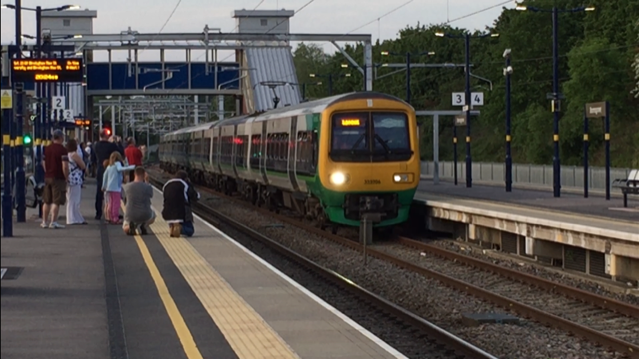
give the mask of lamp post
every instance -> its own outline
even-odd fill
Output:
[[[323,74],[316,74],[313,73],[309,74],[309,77],[314,78],[327,78],[328,80],[328,88],[329,96],[332,96],[333,92],[333,74],[321,75]],[[351,77],[351,73],[347,73],[345,74],[341,74],[337,75],[338,78],[345,77]]]
[[[506,152],[505,163],[506,171],[505,182],[506,192],[512,192],[512,167],[511,144],[511,75],[513,71],[511,64],[511,49],[505,49],[503,56],[506,62],[503,72],[506,78]]]
[[[551,9],[541,9],[536,7],[523,5],[517,5],[516,10],[522,11],[545,12],[550,12],[552,15],[553,61],[553,92],[547,96],[551,101],[551,111],[554,117],[553,126],[553,145],[554,149],[553,158],[553,191],[554,197],[560,197],[561,179],[560,171],[561,172],[559,152],[559,132],[560,102],[562,95],[559,91],[559,71],[558,67],[559,63],[558,54],[558,17],[559,13],[571,13],[589,11],[594,11],[595,7],[580,7],[569,9],[558,9],[556,5],[557,1],[555,0],[555,6]]]
[[[322,85],[322,82],[321,81],[317,82],[311,82],[309,83],[305,82],[297,85],[301,85],[302,91],[302,100],[304,101],[306,98],[306,91],[307,85],[311,85],[318,86]]]
[[[418,57],[426,55],[432,56],[436,53],[432,51],[422,52],[412,55],[409,51],[404,55],[406,63],[406,102],[410,104],[411,100],[411,56],[415,56]],[[383,56],[387,56],[391,55],[396,56],[402,56],[402,54],[386,51],[382,51],[381,54]]]
[[[472,168],[471,145],[471,129],[470,112],[472,108],[471,103],[470,72],[470,39],[473,38],[498,37],[500,35],[496,33],[485,33],[477,35],[471,35],[468,31],[462,35],[456,35],[440,32],[436,32],[435,35],[439,37],[458,38],[464,38],[465,42],[465,114],[467,134],[466,139],[466,187],[471,188],[472,186]]]

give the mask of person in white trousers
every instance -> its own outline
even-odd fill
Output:
[[[66,197],[67,201],[66,216],[67,225],[80,225],[87,224],[81,213],[80,207],[83,178],[82,174],[86,169],[86,165],[82,157],[78,151],[78,145],[76,140],[70,139],[66,145],[68,153],[69,163],[69,175],[67,181],[67,190]]]

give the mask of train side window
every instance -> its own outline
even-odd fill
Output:
[[[251,157],[250,161],[251,167],[255,169],[259,168],[260,164],[261,154],[261,135],[254,135],[252,136],[251,147]]]
[[[217,160],[219,152],[219,139],[218,137],[214,137],[212,143],[213,150],[212,163],[214,164],[219,160]]]
[[[266,169],[270,169],[271,160],[272,154],[272,134],[268,134],[266,137],[265,150],[266,150],[265,157],[265,165]]]
[[[205,154],[204,152],[205,159],[208,162],[211,152],[211,140],[210,138],[206,138],[205,141],[206,144],[205,149]]]
[[[232,141],[233,137],[231,136],[225,136],[221,137],[221,143],[222,147],[221,154],[222,154],[220,162],[224,164],[232,164]]]

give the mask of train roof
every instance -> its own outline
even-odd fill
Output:
[[[383,99],[400,102],[408,106],[411,106],[403,100],[394,96],[378,92],[353,92],[351,93],[341,94],[312,101],[300,103],[292,106],[282,107],[260,113],[256,113],[249,115],[244,115],[204,124],[180,129],[176,131],[166,134],[165,136],[191,132],[200,130],[204,130],[220,126],[234,125],[244,123],[251,118],[255,118],[255,121],[265,121],[275,117],[283,116],[288,117],[321,112],[330,106],[340,102],[361,99]]]

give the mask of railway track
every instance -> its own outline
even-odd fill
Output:
[[[567,331],[634,357],[639,357],[639,307],[575,288],[560,284],[515,270],[484,261],[408,238],[399,237],[394,244],[378,247],[384,252],[397,258],[408,256],[414,258],[418,257],[406,247],[419,250],[419,264],[425,269],[424,273],[443,273],[451,279],[443,278],[445,282],[469,293],[515,311],[530,318]]]
[[[295,226],[352,249],[365,253],[365,255],[389,262],[399,267],[439,281],[448,286],[492,303],[549,326],[569,332],[634,358],[639,358],[639,309],[635,306],[540,278],[410,239],[401,237],[394,243],[387,245],[363,246],[351,240],[314,227],[296,218],[277,214],[260,208],[250,207],[280,221]],[[438,260],[427,261],[415,254],[409,255],[409,248],[416,249]],[[216,196],[238,202],[242,205],[247,206],[243,201],[203,188]]]
[[[229,226],[254,240],[258,241],[264,245],[326,280],[348,291],[365,303],[371,305],[390,317],[389,320],[399,320],[426,335],[429,340],[433,342],[433,350],[439,352],[438,358],[494,359],[498,358],[428,321],[360,286],[340,274],[321,266],[270,238],[208,206],[198,203],[194,207],[194,211],[203,218],[214,223],[223,223]],[[151,183],[161,189],[164,182],[151,177]]]

